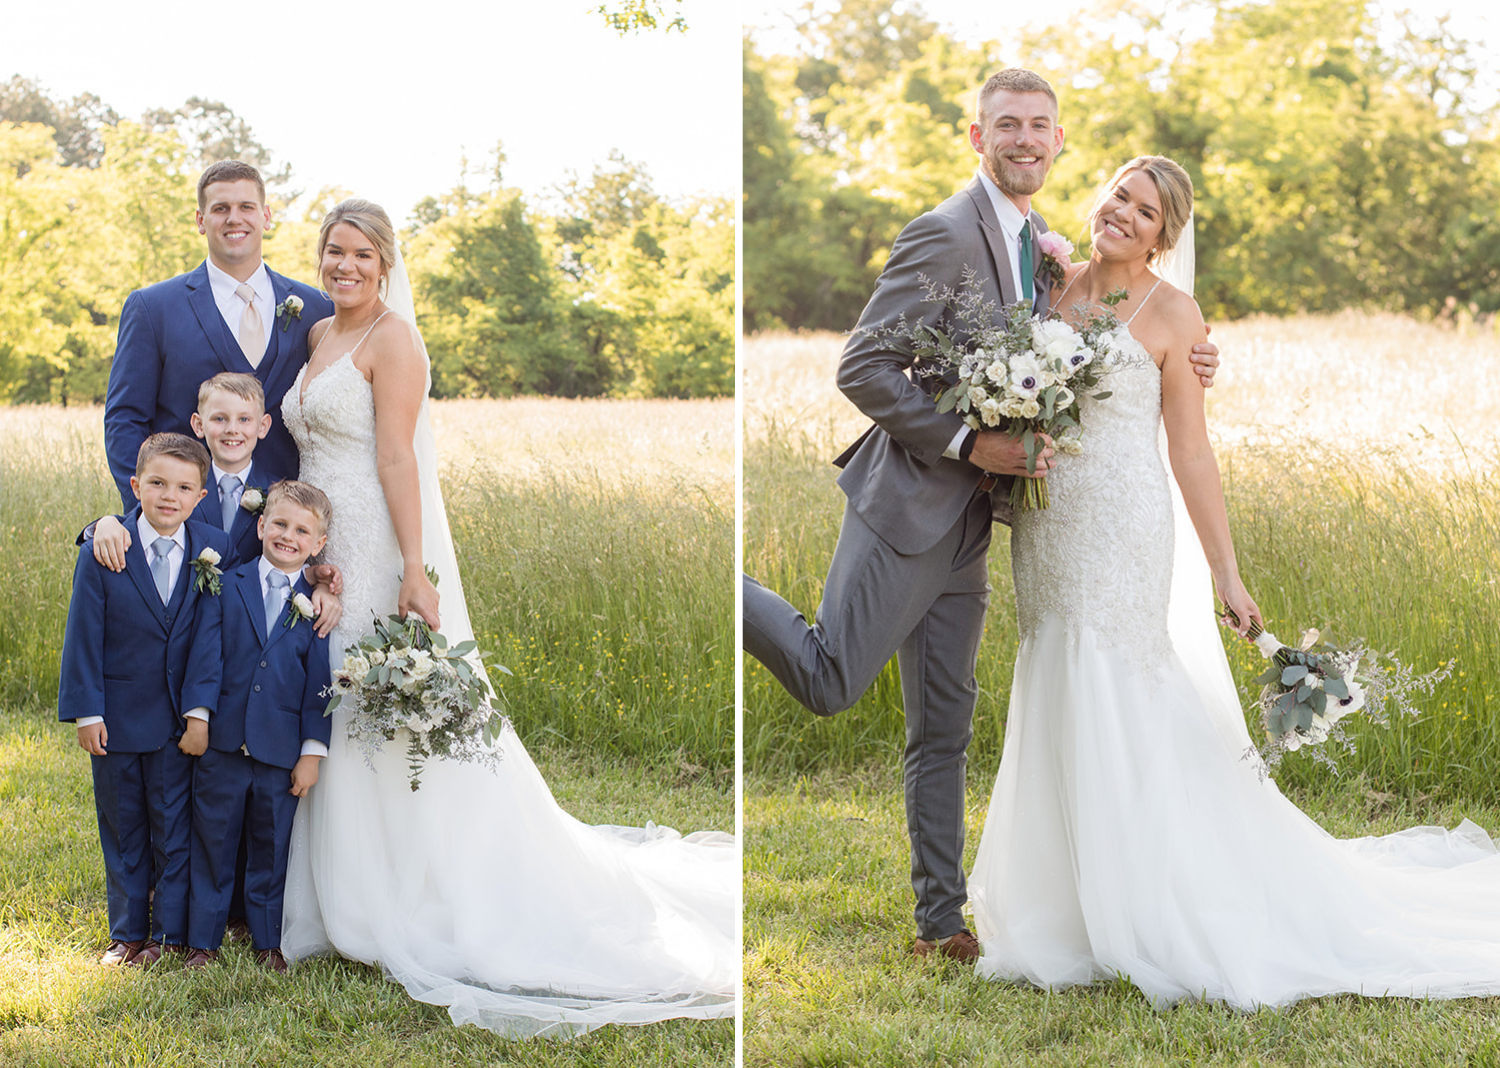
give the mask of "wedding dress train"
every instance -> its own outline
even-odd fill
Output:
[[[332,744],[318,783],[297,811],[287,885],[282,948],[290,960],[330,950],[380,966],[416,999],[447,1006],[453,1020],[516,1036],[584,1031],[608,1023],[642,1023],[673,1017],[717,1018],[734,1015],[738,973],[738,850],[732,835],[704,832],[683,838],[667,828],[588,827],[560,809],[515,732],[504,732],[499,767],[429,759],[416,792],[409,789],[404,747],[389,743],[370,767],[346,733],[344,715],[335,709]],[[301,479],[326,491],[334,507],[326,555],[344,574],[343,616],[329,643],[334,666],[342,666],[343,649],[371,629],[372,613],[394,613],[403,564],[375,465],[374,402],[370,386],[347,353],[304,386],[305,367],[283,403],[282,414],[301,451]],[[425,557],[441,574],[443,630],[454,643],[471,635],[439,490],[425,400],[418,428]]]
[[[1158,447],[1162,379],[1148,353],[1137,344],[1131,358],[1109,378],[1110,398],[1085,404],[1085,454],[1064,458],[1050,477],[1051,508],[1018,515],[1011,538],[1020,641],[1001,763],[969,887],[981,944],[980,975],[1057,987],[1126,975],[1156,1006],[1202,997],[1249,1010],[1335,992],[1441,998],[1500,993],[1500,856],[1484,831],[1467,821],[1453,831],[1423,826],[1383,837],[1337,840],[1296,808],[1244,753],[1252,744],[1212,617],[1206,568],[1190,526],[1174,521],[1173,492]],[[1203,575],[1195,593],[1182,588],[1189,562]]]

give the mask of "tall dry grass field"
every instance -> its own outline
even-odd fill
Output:
[[[1287,638],[1315,624],[1332,637],[1362,637],[1422,668],[1456,657],[1460,669],[1428,700],[1424,717],[1386,731],[1355,725],[1359,753],[1341,760],[1342,778],[1376,788],[1493,800],[1500,777],[1500,448],[1500,333],[1449,327],[1394,316],[1347,314],[1223,324],[1212,332],[1225,362],[1207,401],[1243,576],[1274,631]],[[811,616],[836,539],[843,501],[828,461],[869,424],[832,386],[842,339],[835,335],[764,334],[748,340],[741,351],[745,438],[745,568]],[[758,664],[746,657],[744,730],[747,767],[763,774],[857,766],[871,759],[894,761],[903,737],[896,667],[891,665],[860,704],[830,721],[817,719],[793,703]],[[979,668],[980,699],[971,765],[976,785],[987,782],[997,766],[1016,639],[1008,547],[1002,530],[991,552],[992,603]],[[1295,754],[1277,776],[1288,786],[1325,784],[1328,772]],[[1225,645],[1242,688],[1261,669],[1258,655],[1230,635]]]

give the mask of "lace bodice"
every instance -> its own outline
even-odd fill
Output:
[[[331,648],[341,650],[369,631],[373,613],[384,615],[395,611],[400,585],[401,556],[376,467],[375,407],[371,388],[349,353],[316,374],[304,392],[305,366],[282,402],[282,417],[301,454],[299,478],[324,491],[333,507],[325,554],[327,561],[339,567],[344,577],[343,615],[330,640]]]
[[[1051,507],[1017,514],[1012,531],[1012,553],[1018,617],[1022,636],[1033,633],[1047,617],[1060,616],[1073,634],[1081,627],[1091,628],[1103,644],[1131,643],[1149,653],[1167,650],[1167,613],[1173,569],[1173,512],[1168,480],[1158,446],[1161,405],[1161,374],[1146,349],[1132,337],[1103,385],[1112,395],[1098,402],[1086,396],[1081,403],[1083,454],[1060,457],[1048,479]]]

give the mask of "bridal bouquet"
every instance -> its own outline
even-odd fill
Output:
[[[1372,722],[1388,727],[1390,721],[1384,710],[1386,700],[1394,700],[1398,715],[1413,716],[1420,714],[1409,698],[1415,691],[1430,695],[1437,684],[1451,675],[1453,660],[1421,677],[1391,654],[1378,654],[1359,644],[1343,650],[1321,643],[1321,633],[1314,628],[1305,632],[1297,648],[1290,647],[1252,621],[1247,637],[1271,664],[1254,682],[1263,686],[1258,704],[1268,743],[1245,754],[1258,754],[1267,768],[1275,768],[1285,753],[1307,746],[1314,759],[1336,769],[1333,759],[1317,747],[1331,739],[1351,754],[1356,749],[1339,722],[1343,717],[1362,711]],[[1222,611],[1229,622],[1238,626],[1238,616],[1226,606]]]
[[[922,324],[911,332],[914,351],[923,367],[920,373],[956,380],[936,394],[937,411],[956,411],[972,429],[998,429],[1023,440],[1030,472],[1034,473],[1047,434],[1058,451],[1072,456],[1082,452],[1080,397],[1107,398],[1110,392],[1098,389],[1125,337],[1112,308],[1128,295],[1122,289],[1105,297],[1106,310],[1091,314],[1077,328],[1061,320],[1033,316],[1031,301],[1019,301],[998,324],[992,316],[973,315],[972,301],[960,302],[961,318],[981,324],[973,331],[968,348],[960,348],[943,331]],[[1041,509],[1050,506],[1046,479],[1017,478],[1012,488],[1011,503],[1014,510]],[[951,300],[951,294],[929,293],[932,300]]]
[[[435,754],[469,762],[496,763],[502,754],[495,744],[509,720],[491,706],[491,693],[478,662],[484,657],[473,640],[449,648],[446,638],[413,613],[404,620],[396,615],[374,618],[374,631],[346,650],[344,664],[333,672],[332,698],[324,714],[330,714],[347,696],[353,705],[348,721],[348,733],[370,761],[386,741],[405,740],[412,791],[419,789],[421,771],[427,757]]]

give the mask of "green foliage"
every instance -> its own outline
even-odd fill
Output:
[[[622,36],[628,33],[660,28],[665,32],[687,32],[687,23],[680,11],[668,19],[668,3],[681,4],[682,0],[618,0],[614,5],[603,4],[591,10],[603,17],[606,24]]]
[[[1080,239],[1095,192],[1120,164],[1139,154],[1169,155],[1189,170],[1197,192],[1198,299],[1209,317],[1373,307],[1434,313],[1451,301],[1485,313],[1500,310],[1500,224],[1491,208],[1500,196],[1500,115],[1472,110],[1466,96],[1477,71],[1469,46],[1443,27],[1433,34],[1405,26],[1391,42],[1378,37],[1373,6],[1362,0],[1194,0],[1165,22],[1129,0],[1105,0],[1093,13],[1053,28],[1007,37],[1005,54],[1049,76],[1059,94],[1067,144],[1036,203],[1056,230]],[[747,43],[745,62],[745,327],[850,328],[900,227],[965,184],[977,163],[964,134],[978,87],[999,65],[996,45],[970,47],[940,32],[915,9],[891,0],[849,0],[836,10],[806,6],[800,29],[805,43],[794,56],[758,56]],[[1207,31],[1194,37],[1183,28],[1196,19]]]

